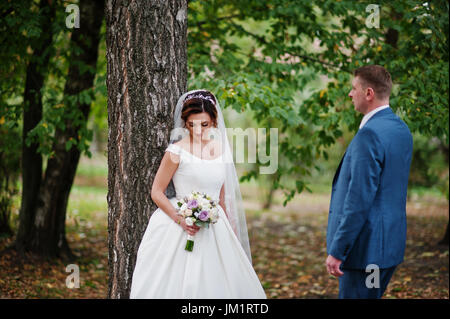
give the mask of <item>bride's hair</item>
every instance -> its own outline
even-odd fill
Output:
[[[184,101],[181,116],[181,117],[185,124],[187,120],[190,115],[204,112],[208,113],[212,120],[215,126],[217,127],[217,119],[216,100],[213,94],[208,91],[199,91],[191,94],[187,95]]]

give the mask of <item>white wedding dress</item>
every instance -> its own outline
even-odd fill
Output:
[[[136,265],[133,274],[130,298],[173,298],[180,299],[201,298],[205,299],[214,298],[239,298],[258,299],[267,298],[257,276],[246,254],[232,228],[223,209],[219,206],[219,221],[208,228],[201,228],[194,237],[194,247],[192,252],[186,251],[185,246],[188,234],[164,212],[159,208],[152,214],[138,250]],[[174,184],[177,197],[188,195],[193,191],[205,192],[213,198],[218,200],[225,177],[224,165],[220,157],[210,160],[200,159],[176,144],[169,144],[167,151],[177,154],[180,158],[179,165],[173,177]],[[176,207],[177,198],[171,198],[171,203]]]

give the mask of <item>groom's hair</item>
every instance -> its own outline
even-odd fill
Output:
[[[374,90],[375,94],[378,99],[384,99],[390,96],[392,85],[392,81],[390,73],[383,67],[379,65],[366,65],[354,70],[354,76],[359,78],[364,89],[365,88],[370,87]]]

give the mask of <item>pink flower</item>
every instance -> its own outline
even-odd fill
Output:
[[[198,216],[198,218],[202,221],[207,221],[209,217],[209,215],[207,211],[203,210],[203,212],[202,210]]]
[[[193,199],[194,200],[189,201],[187,205],[187,206],[189,209],[193,209],[197,207],[198,205],[198,204],[197,200]]]

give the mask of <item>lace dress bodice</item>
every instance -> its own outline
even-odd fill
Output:
[[[221,188],[225,180],[225,167],[221,156],[211,160],[199,158],[183,148],[175,144],[169,144],[166,150],[179,156],[179,165],[173,177],[173,181],[177,197],[180,198],[188,195],[193,191],[197,191],[207,193],[213,200],[219,200]]]

